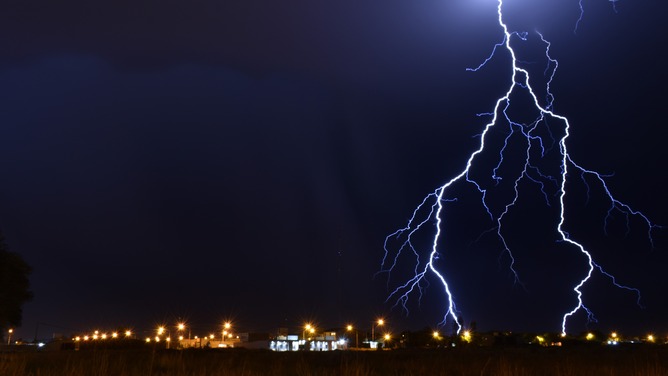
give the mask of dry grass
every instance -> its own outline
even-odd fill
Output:
[[[297,353],[277,353],[266,351],[226,350],[211,350],[175,351],[142,349],[128,350],[88,350],[0,354],[0,376],[172,376],[213,376],[220,375],[239,376],[276,375],[312,376],[347,375],[353,376],[392,375],[454,375],[497,375],[530,376],[547,375],[562,376],[585,375],[614,375],[649,376],[668,375],[668,347],[648,347],[614,348],[480,348],[437,350],[404,350],[361,352]]]

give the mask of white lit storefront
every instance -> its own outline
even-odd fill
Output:
[[[314,339],[310,340],[299,339],[298,335],[279,336],[275,339],[270,341],[269,347],[273,351],[277,351],[281,352],[288,351],[298,351],[302,350],[309,351],[324,351],[343,350],[347,349],[347,342],[342,339],[337,340],[335,332],[328,332],[327,335],[315,337]]]

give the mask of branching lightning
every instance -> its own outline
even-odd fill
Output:
[[[581,253],[587,263],[587,272],[572,290],[576,299],[574,306],[562,316],[561,333],[566,334],[568,319],[582,310],[590,321],[596,320],[593,313],[586,305],[582,290],[595,273],[599,273],[617,287],[634,293],[640,306],[640,290],[618,283],[616,278],[599,265],[583,244],[572,238],[566,229],[567,213],[565,202],[567,195],[567,183],[575,176],[580,178],[588,191],[587,176],[601,186],[609,201],[608,215],[603,222],[605,227],[612,212],[622,213],[627,219],[631,216],[639,217],[646,225],[649,239],[652,245],[652,231],[657,227],[642,213],[615,198],[606,183],[606,176],[595,171],[587,169],[574,161],[569,153],[567,142],[570,135],[570,124],[567,118],[554,112],[553,106],[554,98],[550,87],[558,67],[558,62],[550,56],[550,44],[541,33],[537,34],[544,46],[547,65],[544,72],[545,98],[540,100],[534,89],[528,68],[522,68],[522,62],[517,58],[513,43],[524,43],[530,37],[529,33],[510,31],[503,17],[503,0],[497,0],[498,23],[503,32],[503,40],[494,46],[490,55],[478,66],[467,70],[473,72],[481,70],[504,49],[509,55],[512,68],[511,82],[504,95],[497,99],[493,111],[479,115],[493,118],[483,127],[478,148],[470,154],[464,167],[458,174],[426,196],[413,213],[406,226],[389,235],[385,240],[385,252],[381,265],[381,272],[391,273],[398,264],[400,256],[408,251],[415,263],[413,276],[399,285],[389,294],[387,301],[393,301],[408,313],[407,304],[411,296],[416,295],[421,301],[424,289],[428,286],[427,276],[436,277],[446,296],[445,311],[440,325],[444,325],[448,319],[454,321],[458,333],[462,329],[454,293],[444,274],[435,267],[434,263],[443,254],[441,242],[444,236],[442,225],[445,213],[444,203],[457,200],[449,195],[454,186],[470,184],[479,192],[482,204],[494,224],[493,231],[500,241],[503,254],[509,257],[509,268],[516,282],[522,284],[520,276],[515,268],[515,258],[504,236],[503,227],[505,217],[516,204],[520,196],[520,183],[524,181],[532,183],[540,189],[547,205],[552,205],[546,189],[547,185],[553,187],[560,216],[555,228],[559,241],[567,243]],[[488,202],[488,188],[475,179],[472,173],[477,158],[484,152],[492,129],[500,126],[500,122],[510,126],[498,154],[498,162],[492,172],[491,178],[498,183],[504,178],[500,172],[511,138],[519,136],[526,147],[519,173],[513,180],[513,194],[497,213],[490,209]],[[528,95],[537,117],[529,123],[515,122],[509,113],[511,107],[511,97],[519,92]],[[539,168],[535,160],[544,158],[550,150],[550,144],[558,147],[558,173],[552,176]],[[421,251],[413,242],[417,234],[427,230],[434,228],[433,240],[428,249]],[[555,122],[561,125],[557,141],[551,128]],[[582,18],[582,13],[576,22],[576,29]],[[580,0],[579,5],[582,12],[583,6]]]

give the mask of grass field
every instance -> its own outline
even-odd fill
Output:
[[[668,349],[664,346],[633,347],[553,348],[479,348],[436,350],[414,350],[321,352],[278,353],[256,350],[195,350],[191,351],[163,350],[153,351],[149,349],[133,350],[94,350],[12,353],[0,354],[0,376],[138,376],[177,375],[182,376],[247,375],[291,375],[304,376],[351,375],[355,376],[382,375],[551,375],[563,376],[584,375],[616,375],[645,376],[668,375]]]

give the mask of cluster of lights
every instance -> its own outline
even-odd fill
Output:
[[[223,325],[224,330],[222,332],[222,339],[225,340],[226,338],[230,340],[233,338],[233,335],[231,331],[231,323],[229,322],[225,322]]]
[[[108,332],[96,330],[91,333],[78,335],[72,338],[73,341],[78,342],[97,341],[121,338],[121,337],[130,338],[134,335],[133,331],[128,329],[123,332],[114,331],[112,332]],[[153,342],[163,342],[170,343],[172,339],[171,333],[167,326],[161,325],[155,329],[155,335],[146,337],[144,341],[148,343]],[[235,339],[232,330],[232,324],[230,321],[223,323],[223,329],[221,333],[222,341]],[[186,322],[180,322],[175,326],[179,341],[184,341],[186,338],[184,334],[187,328]],[[201,338],[205,339],[213,340],[217,337],[212,333]],[[9,333],[10,337],[14,330],[10,329]],[[194,339],[199,340],[200,336],[195,336]],[[187,339],[190,340],[190,335],[188,331]]]
[[[636,337],[625,340],[614,330],[603,340],[596,334],[592,332],[585,333],[583,338],[587,341],[601,340],[603,344],[612,345],[617,345],[623,342],[630,343],[645,343],[649,344],[662,343],[668,343],[668,337],[663,341],[651,333],[643,337]],[[112,340],[120,338],[132,338],[134,334],[130,329],[123,331],[103,332],[96,330],[89,334],[79,335],[71,339],[76,342],[86,342]],[[156,327],[156,336],[144,338],[146,343],[159,343],[163,341],[168,345],[172,340],[168,330],[164,325]],[[302,341],[311,340],[316,337],[317,329],[315,325],[309,322],[304,324]],[[223,342],[234,340],[231,322],[225,322],[222,326],[221,338]],[[542,346],[561,346],[561,342],[549,342],[545,336],[537,335],[532,342]],[[473,343],[473,333],[469,330],[464,330],[457,334],[461,341],[468,343]],[[385,319],[379,318],[371,323],[372,335],[371,341],[376,342],[375,329],[386,324]],[[355,333],[355,348],[359,347],[358,329],[351,323],[345,326],[346,332]],[[179,334],[178,338],[179,342],[184,340],[183,334],[187,327],[185,323],[180,323],[175,326]],[[209,340],[213,341],[217,336],[212,333],[204,337],[194,336],[194,341]],[[386,343],[392,341],[392,336],[388,331],[377,337]],[[440,341],[446,338],[438,331],[432,331],[433,340]],[[10,344],[14,329],[7,329],[8,337],[7,343]],[[338,344],[342,345],[348,340],[340,340]],[[565,338],[565,334],[561,333],[560,337]],[[225,347],[224,343],[218,347]],[[190,334],[187,339],[190,340]]]
[[[613,331],[610,334],[605,343],[611,345],[615,345],[623,341],[621,337],[617,332]],[[652,344],[656,343],[657,339],[655,335],[651,333],[649,333],[639,341]],[[596,339],[596,335],[594,333],[588,332],[585,337],[587,341],[592,341]],[[635,342],[639,339],[637,338],[633,339],[628,342]]]
[[[383,327],[386,323],[383,318],[379,318],[372,322],[371,329],[371,341],[376,341],[375,331],[379,327]],[[358,336],[359,332],[355,326],[349,323],[346,327],[346,332],[355,332],[355,341],[356,347],[359,347],[359,338]],[[378,338],[382,338],[385,342],[389,342],[392,338],[391,333],[385,332]],[[308,326],[309,324],[305,324]]]
[[[324,340],[328,341],[327,337],[332,337],[336,336],[336,332],[319,332],[316,326],[313,322],[305,322],[302,327],[302,336],[300,343],[306,347],[310,342],[312,351],[314,348],[314,344],[320,346],[318,341]],[[371,333],[370,342],[372,343],[372,347],[380,342],[389,343],[393,338],[391,333],[387,332],[378,335],[378,340],[376,337],[376,329],[385,325],[386,323],[384,318],[378,318],[371,322]],[[354,336],[350,341],[354,340],[354,344],[355,348],[359,348],[359,335],[360,331],[358,327],[351,323],[345,324],[345,330],[351,337]],[[346,344],[350,339],[344,338],[336,341],[337,345],[342,346]]]
[[[169,344],[172,340],[170,331],[168,329],[165,325],[157,326],[155,337],[151,337],[149,336],[144,339],[146,343],[154,342],[158,343],[164,341]],[[221,333],[221,337],[222,341],[229,341],[235,338],[231,329],[232,327],[232,323],[228,321],[222,324],[223,329]],[[178,335],[178,341],[183,341],[187,338],[183,335],[188,327],[185,322],[180,322],[175,325]],[[208,335],[201,338],[197,335],[192,338],[197,341],[206,339],[207,340],[213,340],[217,338],[212,332]],[[189,333],[187,340],[191,340]]]
[[[473,341],[473,333],[469,330],[463,330],[459,335],[459,336],[463,342],[470,343]],[[435,340],[439,341],[443,339],[444,338],[439,331],[433,331],[432,336]]]
[[[619,343],[620,338],[616,332],[612,332],[609,339],[608,338],[607,344],[615,345],[618,343]]]
[[[165,342],[170,343],[171,341],[171,337],[164,326],[160,325],[156,330],[156,334],[157,333],[153,339],[156,343],[161,342],[163,336]],[[151,337],[146,337],[146,343],[151,342]]]
[[[657,343],[657,337],[653,334],[650,333],[643,337],[636,337],[629,339],[622,339],[622,336],[615,331],[612,331],[607,337],[598,335],[592,332],[588,332],[584,335],[584,339],[589,342],[601,341],[605,344],[610,345],[617,345],[622,342],[633,343],[645,343],[652,344]],[[534,338],[537,344],[543,345],[547,345],[545,337],[539,335]],[[564,338],[567,336],[562,333],[560,337]],[[667,338],[665,343],[668,343],[668,338]],[[604,340],[601,338],[605,338]]]
[[[117,339],[122,336],[116,331],[108,333],[104,332],[100,332],[99,330],[96,330],[91,334],[78,335],[72,339],[76,342],[85,341],[92,341],[112,339]],[[128,329],[123,334],[126,339],[132,337],[133,333],[132,331]]]
[[[304,340],[307,338],[306,335],[309,334],[309,339],[316,334],[316,330],[315,326],[311,323],[306,323],[304,326],[303,330],[302,337]]]

